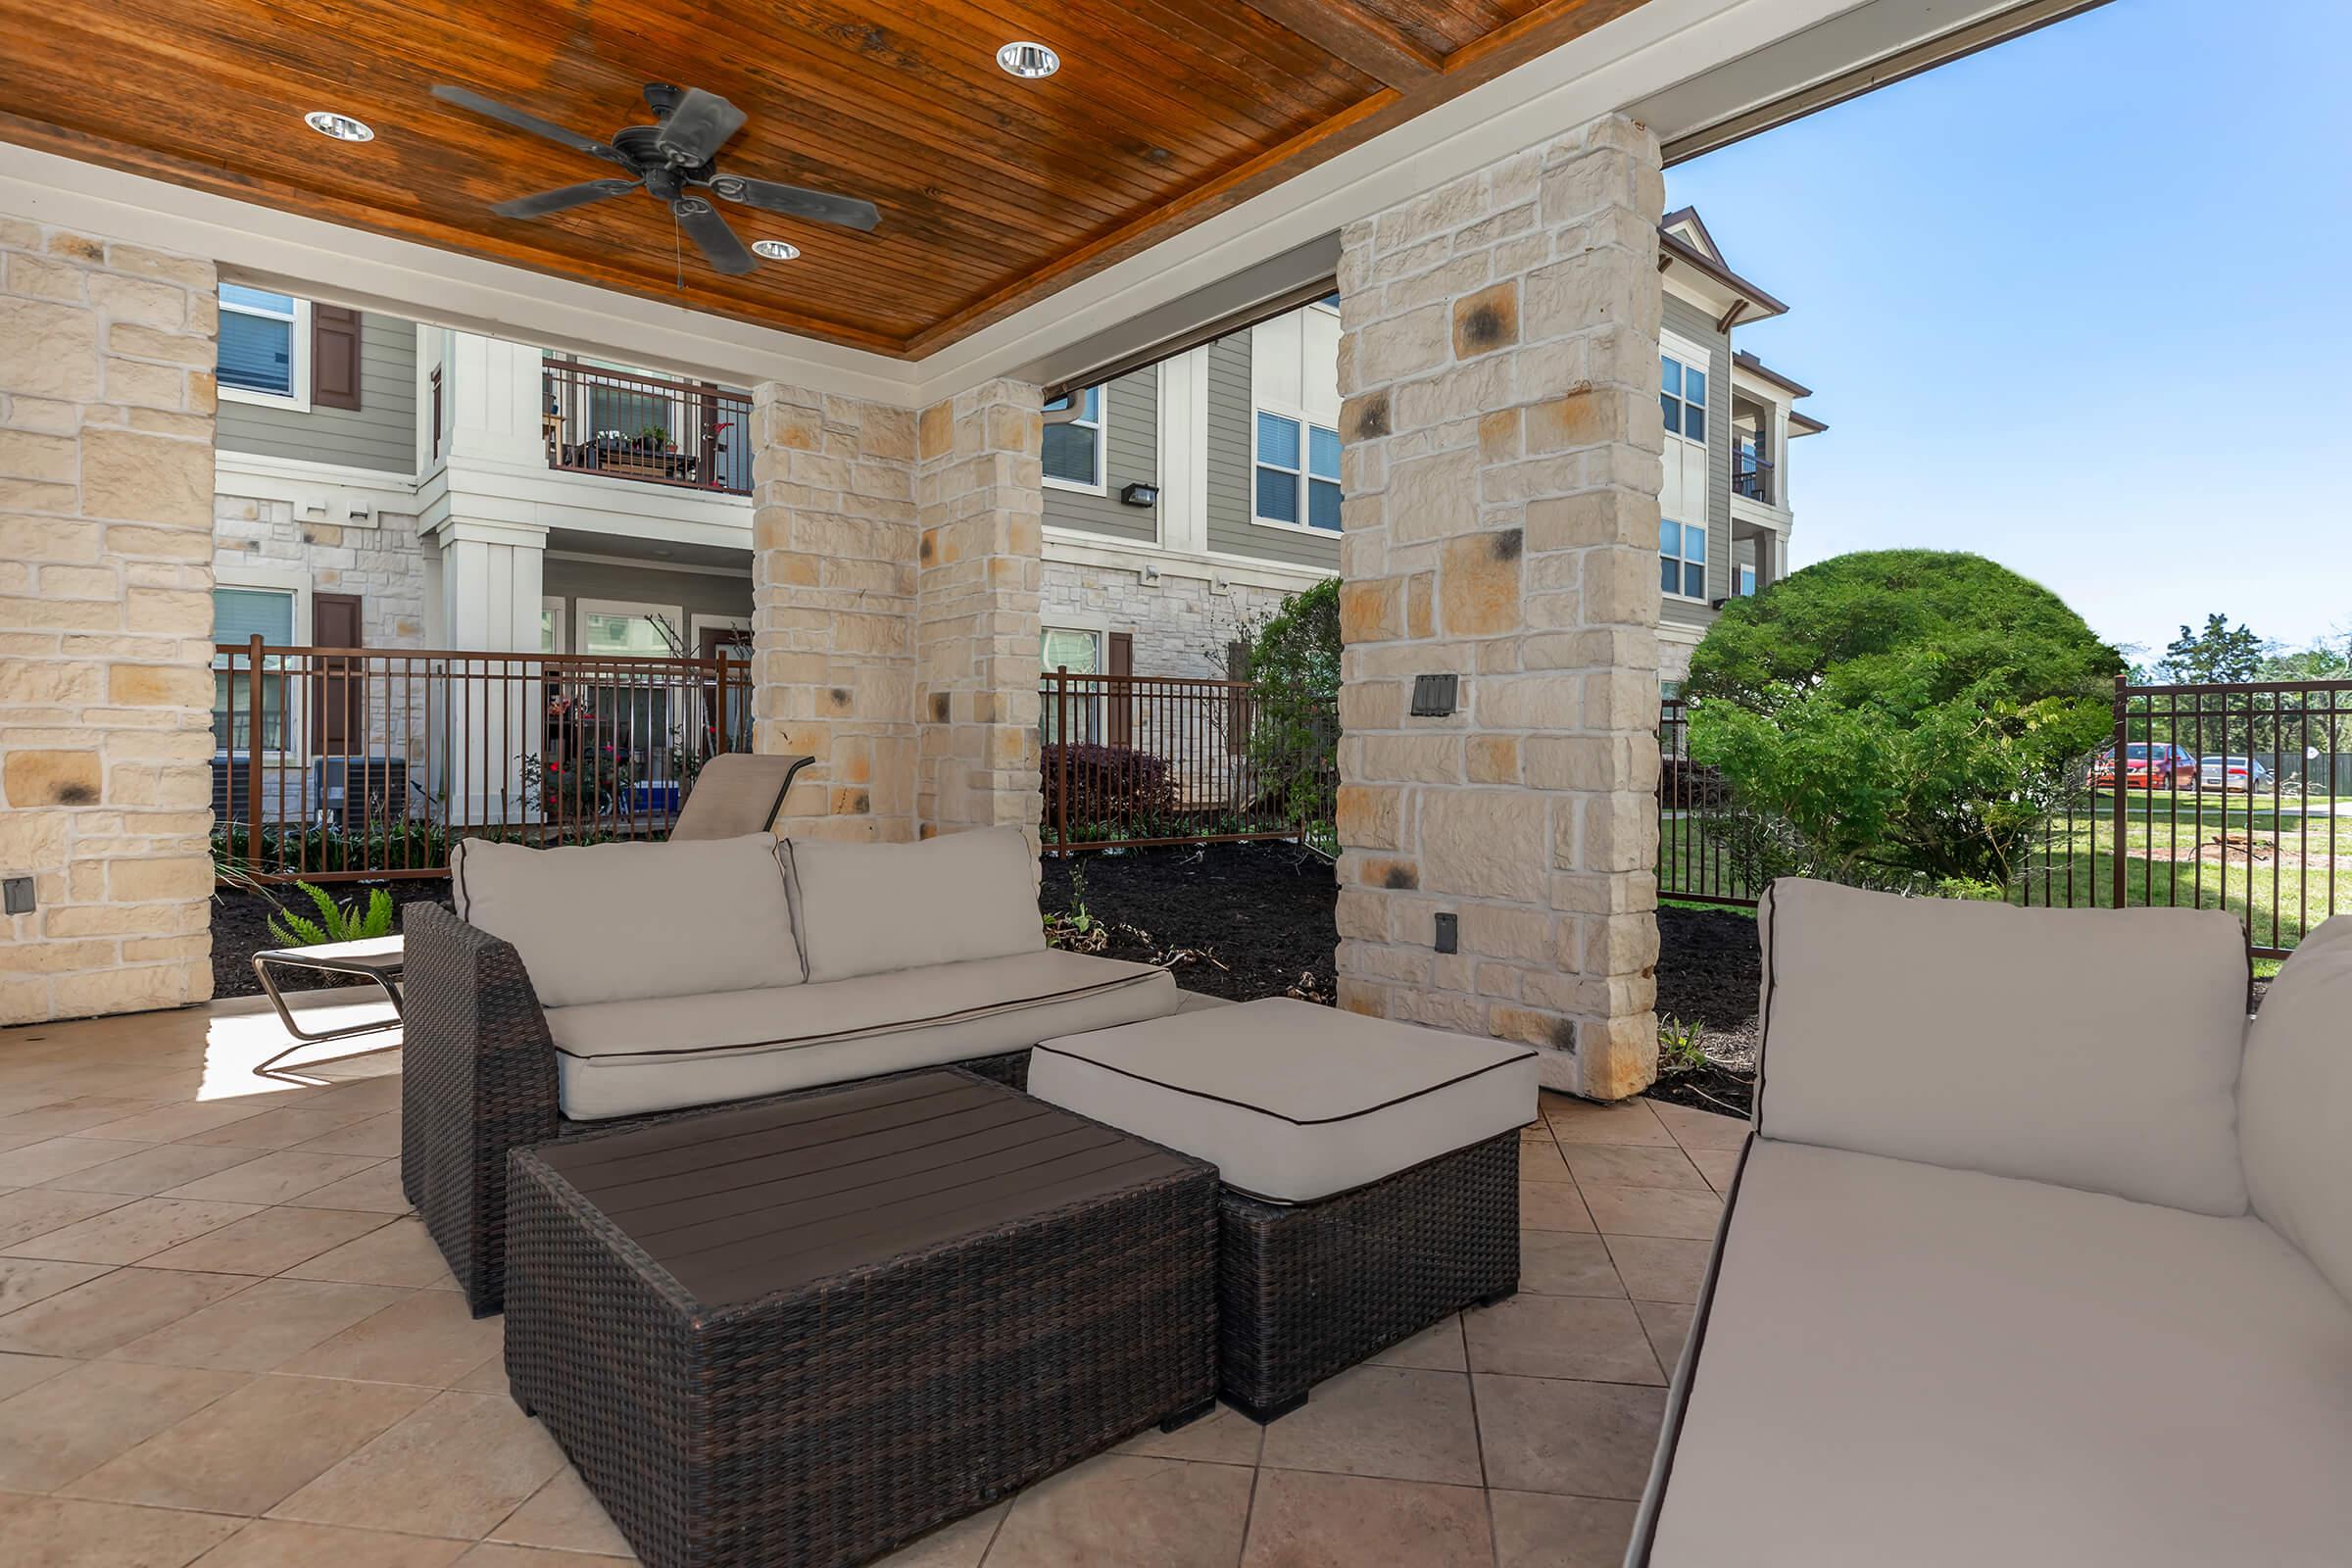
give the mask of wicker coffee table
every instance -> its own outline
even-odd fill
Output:
[[[543,1419],[644,1561],[654,1567],[862,1562],[1154,1423],[1175,1425],[1208,1409],[1216,1385],[1217,1176],[1213,1167],[951,1068],[696,1112],[516,1151],[511,1162],[506,1356],[515,1400]]]

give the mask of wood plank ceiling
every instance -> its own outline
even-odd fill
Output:
[[[0,0],[0,138],[248,201],[894,356],[919,357],[1641,4],[1641,0],[726,0],[691,5],[634,0]],[[491,202],[618,172],[586,156],[436,102],[434,83],[464,86],[598,139],[650,120],[640,88],[655,80],[719,92],[750,115],[717,159],[724,172],[864,197],[883,214],[870,235],[718,204],[744,239],[786,238],[804,254],[736,278],[714,272],[676,235],[667,210],[641,191],[528,221],[496,217]],[[1015,38],[1045,41],[1062,57],[1057,75],[1024,82],[998,69],[997,47]],[[303,114],[323,108],[359,118],[377,132],[367,144],[335,143],[304,127]]]

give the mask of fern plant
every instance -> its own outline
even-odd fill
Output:
[[[394,904],[391,894],[381,887],[369,890],[364,906],[357,903],[339,906],[325,891],[305,881],[294,884],[312,902],[318,913],[316,920],[281,907],[268,917],[268,927],[272,937],[284,947],[305,947],[388,936],[393,931]]]

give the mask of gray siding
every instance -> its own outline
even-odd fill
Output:
[[[1335,570],[1339,567],[1339,537],[1335,534],[1313,534],[1256,525],[1251,522],[1251,427],[1252,417],[1251,336],[1246,330],[1216,341],[1209,350],[1207,464],[1207,544],[1212,552]]]
[[[754,611],[751,575],[736,577],[700,572],[682,572],[646,565],[575,561],[551,556],[543,565],[543,595],[564,601],[566,640],[576,639],[580,598],[675,607],[681,613],[673,629],[681,639],[690,642],[693,614],[750,617]]]
[[[416,472],[416,326],[407,319],[366,313],[362,318],[362,408],[356,412],[318,407],[307,414],[222,399],[218,408],[217,444],[220,449],[411,474]]]
[[[1680,336],[1708,347],[1707,469],[1708,595],[1710,601],[1730,596],[1732,579],[1731,494],[1731,416],[1732,387],[1730,339],[1701,309],[1667,292],[1663,299],[1663,325]],[[1678,600],[1662,600],[1661,621],[1703,627],[1712,623],[1719,612],[1707,607]]]
[[[1100,496],[1049,486],[1043,491],[1044,520],[1049,525],[1148,544],[1158,541],[1157,509],[1129,506],[1120,500],[1120,492],[1129,483],[1158,484],[1157,440],[1157,371],[1154,368],[1112,381],[1104,393],[1108,437],[1105,463],[1106,494]]]

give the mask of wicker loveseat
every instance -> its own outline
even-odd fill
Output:
[[[2176,909],[2034,910],[1881,895],[1783,879],[1760,906],[1765,964],[1757,1107],[1684,1354],[1628,1565],[1851,1565],[2343,1563],[2352,1546],[2352,915],[2327,921],[2290,957],[2249,1027],[2244,935],[2230,912]]]
[[[1018,829],[992,829],[900,846],[746,839],[539,849],[469,840],[452,852],[455,909],[419,903],[404,911],[408,971],[403,1119],[404,1186],[478,1316],[501,1309],[509,1152],[574,1131],[956,1062],[1020,1088],[1036,1042],[1176,1012],[1180,994],[1164,969],[1047,949],[1036,906],[1036,859]]]

